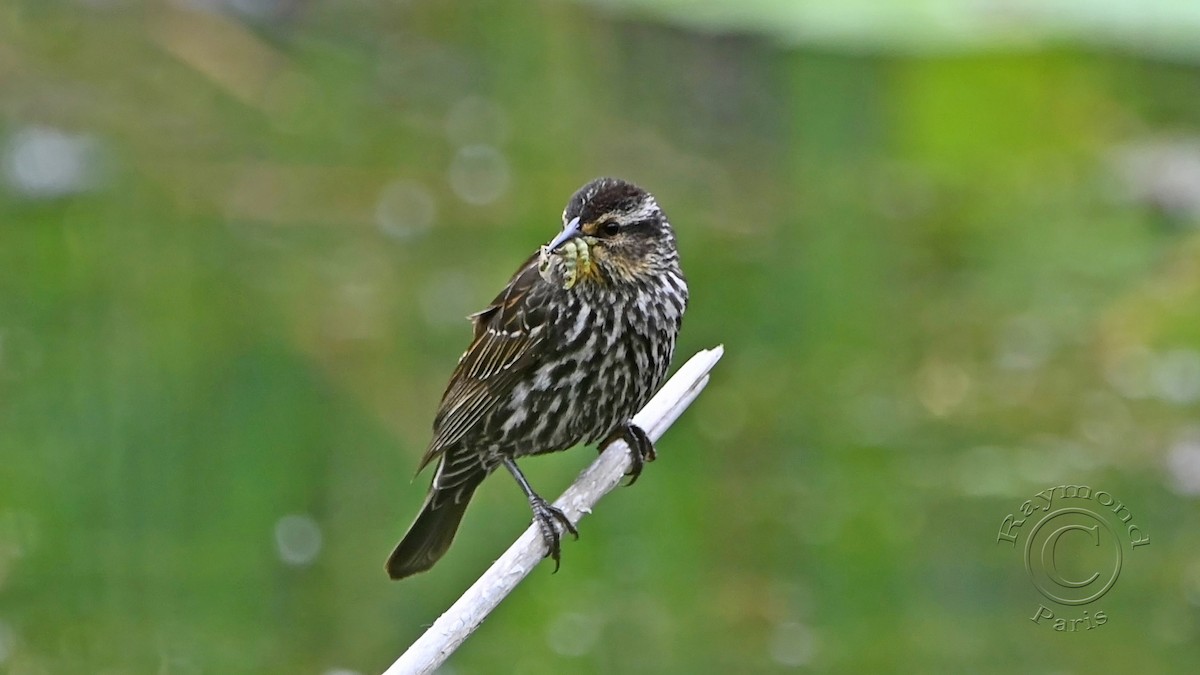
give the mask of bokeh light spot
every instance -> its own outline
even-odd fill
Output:
[[[1161,400],[1180,405],[1187,404],[1200,400],[1200,354],[1192,350],[1176,349],[1168,352],[1157,358],[1153,369],[1152,378],[1155,392]]]
[[[970,387],[970,377],[960,366],[933,357],[926,361],[917,373],[915,385],[917,398],[926,409],[935,416],[941,417],[946,415],[963,402]]]
[[[305,514],[292,514],[280,518],[275,527],[275,540],[279,557],[284,563],[295,566],[307,566],[313,562],[321,549],[322,541],[321,529],[314,519]]]
[[[595,646],[600,636],[603,623],[596,615],[571,612],[560,615],[548,625],[546,635],[547,644],[555,652],[563,656],[576,657],[589,653]]]
[[[1083,437],[1096,444],[1111,446],[1118,443],[1129,433],[1133,426],[1133,420],[1128,408],[1123,400],[1111,392],[1092,392],[1083,399],[1079,429]]]
[[[1176,493],[1187,496],[1193,496],[1200,495],[1200,427],[1191,427],[1178,435],[1168,450],[1166,460],[1166,466],[1170,486]]]
[[[449,180],[454,193],[467,204],[484,205],[494,202],[508,191],[510,183],[510,169],[507,161],[501,152],[494,147],[486,145],[474,145],[461,148],[456,154],[449,169]]]
[[[17,131],[9,139],[2,151],[3,174],[7,183],[15,192],[29,198],[48,199],[84,192],[93,188],[98,182],[98,143],[89,135],[71,134],[47,126],[28,126]]]
[[[377,225],[382,233],[397,239],[408,239],[425,233],[433,224],[436,213],[436,204],[433,196],[425,186],[416,181],[401,179],[387,184],[382,190],[376,203],[375,216]]]
[[[769,650],[771,659],[777,664],[788,667],[799,667],[809,665],[812,661],[816,651],[817,643],[816,637],[810,627],[803,623],[792,621],[786,621],[777,625],[774,630],[770,641]]]
[[[1186,217],[1200,215],[1200,142],[1193,138],[1134,143],[1118,150],[1115,160],[1117,170],[1124,182],[1129,195],[1132,199],[1149,204],[1173,214]]]
[[[1053,351],[1054,343],[1053,337],[1047,325],[1032,316],[1022,316],[1009,321],[1000,333],[996,363],[1000,368],[1008,370],[1034,370],[1043,365]]]

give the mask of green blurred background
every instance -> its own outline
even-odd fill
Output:
[[[660,457],[635,488],[613,493],[565,547],[562,571],[541,565],[449,662],[444,673],[946,672],[996,673],[1193,672],[1200,656],[1200,15],[1194,2],[700,1],[0,0],[0,671],[10,673],[374,673],[387,666],[529,523],[528,507],[508,478],[484,485],[451,552],[430,574],[391,584],[381,564],[420,504],[429,475],[412,479],[443,386],[470,333],[462,317],[490,300],[522,258],[553,235],[570,192],[596,175],[622,175],[654,191],[675,224],[693,295],[676,362],[719,342],[727,349],[707,391],[659,444]],[[1116,494],[1153,542],[1128,554],[1118,585],[1094,607],[1111,618],[1098,629],[1066,635],[1029,621],[1042,601],[1014,549],[996,544],[1000,521],[1040,489],[1082,483]],[[525,462],[535,487],[555,496],[595,454],[586,449]]]

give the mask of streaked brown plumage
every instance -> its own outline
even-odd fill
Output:
[[[471,496],[484,478],[499,466],[506,466],[525,492],[546,543],[548,556],[559,562],[559,526],[577,535],[571,521],[534,492],[515,464],[515,458],[564,450],[572,446],[624,438],[634,450],[631,483],[654,454],[649,438],[630,421],[665,378],[689,292],[679,265],[674,232],[651,194],[621,179],[601,178],[586,184],[571,198],[563,214],[563,232],[527,260],[488,307],[472,316],[474,337],[450,379],[434,421],[434,436],[417,470],[437,461],[437,467],[422,510],[387,562],[387,573],[395,580],[430,568],[448,550]]]

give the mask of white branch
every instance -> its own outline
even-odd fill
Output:
[[[536,526],[532,524],[507,550],[383,675],[430,674],[447,659],[483,621],[486,617],[544,558],[547,550]],[[632,420],[657,441],[699,394],[708,382],[708,374],[723,354],[723,346],[697,352]],[[617,486],[630,466],[629,449],[622,440],[611,444],[578,478],[554,504],[576,523],[591,511],[599,499]]]

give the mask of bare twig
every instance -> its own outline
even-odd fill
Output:
[[[482,622],[487,616],[545,556],[546,548],[536,526],[531,525],[501,557],[386,671],[385,675],[427,674],[432,672],[448,658]],[[656,441],[695,399],[708,382],[708,374],[723,354],[723,346],[697,352],[635,417],[634,421]],[[589,466],[554,504],[575,523],[590,512],[599,499],[617,486],[630,466],[629,450],[624,442],[618,441],[611,444],[593,464]]]

